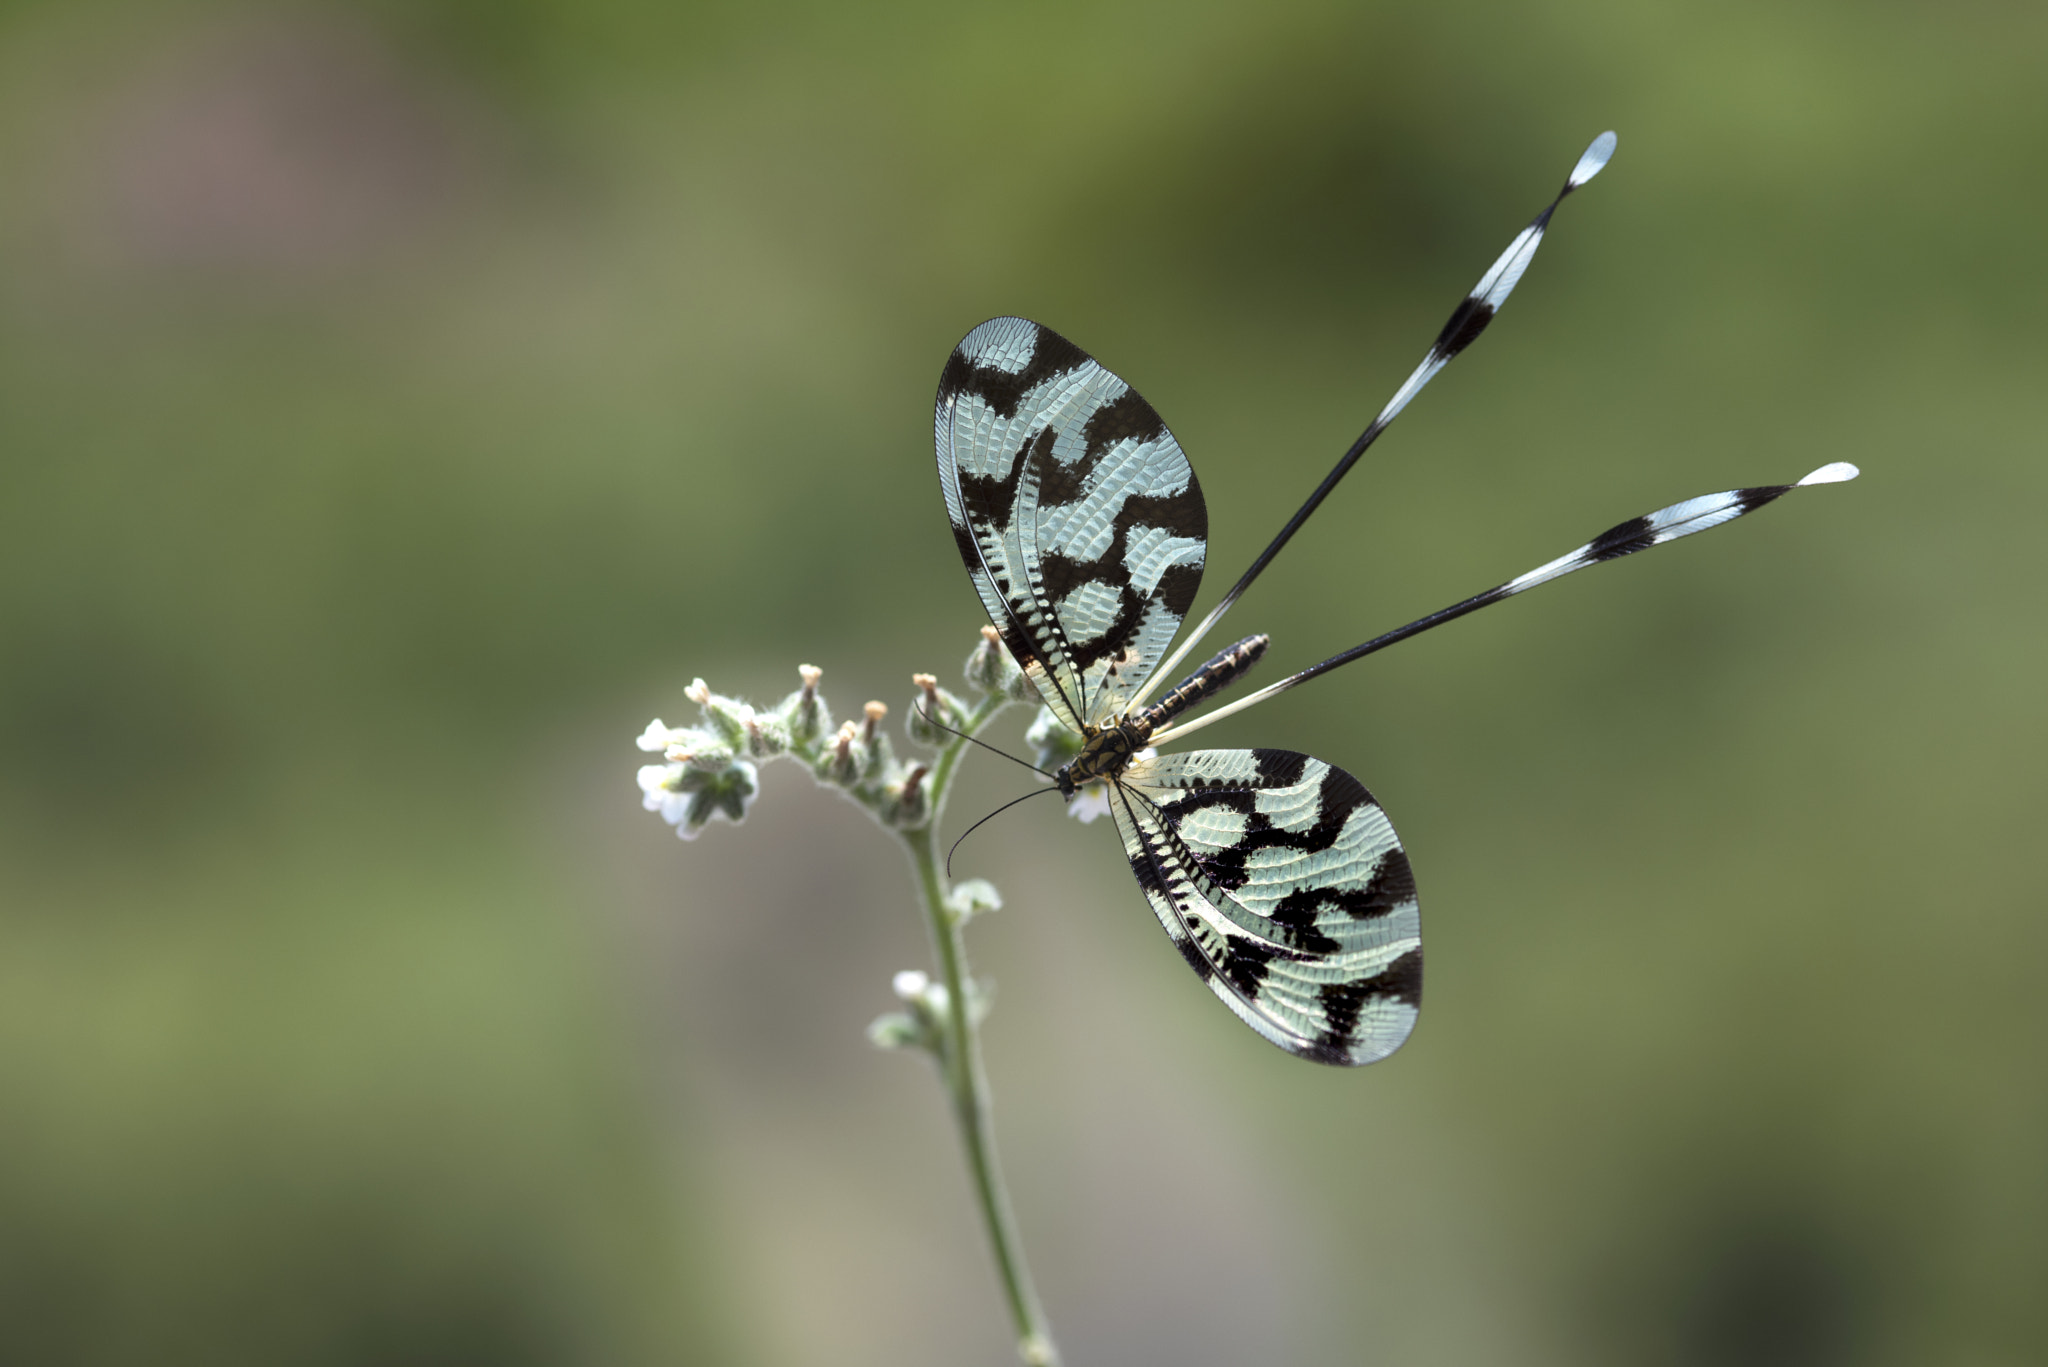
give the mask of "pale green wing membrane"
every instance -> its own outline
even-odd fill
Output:
[[[942,374],[935,410],[935,440],[944,498],[958,548],[989,616],[1052,710],[1071,727],[1113,719],[1163,656],[1198,590],[1206,552],[1207,508],[1184,453],[1151,406],[1123,381],[1052,330],[1019,318],[998,318],[975,328],[953,352]]]

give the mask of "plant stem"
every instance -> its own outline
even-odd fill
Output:
[[[978,1032],[970,1002],[970,978],[960,918],[947,904],[947,888],[936,851],[936,833],[952,776],[968,741],[957,737],[941,751],[929,785],[930,821],[918,829],[899,832],[908,848],[947,996],[947,1036],[938,1059],[1015,1326],[1020,1359],[1033,1367],[1056,1367],[1060,1359],[1035,1290],[996,1153],[990,1091],[981,1059]],[[989,696],[960,729],[971,736],[1006,705],[999,693]]]

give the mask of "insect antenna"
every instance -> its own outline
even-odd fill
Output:
[[[971,735],[946,725],[929,714],[921,700],[916,706],[921,719],[935,728],[957,736],[1031,770],[1049,779],[1054,778],[1054,774],[978,739]]]
[[[951,860],[959,845],[974,831],[1000,813],[1030,798],[1047,793],[1055,793],[1060,790],[1056,788],[1039,788],[1018,798],[1005,803],[976,822],[956,840],[949,849],[945,863],[947,878],[951,877]]]

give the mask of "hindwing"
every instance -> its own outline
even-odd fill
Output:
[[[1290,1052],[1325,1063],[1364,1064],[1383,1058],[1405,1041],[1417,1017],[1421,988],[1419,909],[1410,864],[1386,815],[1363,785],[1341,769],[1294,751],[1260,749],[1201,751],[1137,761],[1113,785],[1111,803],[1133,872],[1171,939],[1216,995],[1253,1029]]]
[[[976,328],[954,349],[942,375],[935,410],[935,443],[945,502],[963,560],[990,617],[1050,708],[1073,729],[1114,718],[1164,654],[1198,590],[1206,554],[1207,508],[1185,454],[1154,409],[1135,390],[1058,334],[1024,319],[999,317]]]

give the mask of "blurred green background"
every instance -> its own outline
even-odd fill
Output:
[[[814,661],[842,715],[870,695],[902,707],[913,668],[954,676],[981,619],[940,515],[927,405],[947,349],[982,317],[1016,311],[1056,326],[1144,390],[1192,454],[1212,509],[1211,602],[1414,363],[1453,304],[1603,127],[1622,134],[1614,166],[1571,205],[1503,320],[1406,415],[1233,617],[1273,635],[1275,675],[1535,565],[1615,521],[1677,498],[1857,461],[1864,479],[1461,623],[1220,727],[1204,740],[1307,748],[1360,774],[1389,806],[1419,867],[1430,947],[1429,1009],[1394,1061],[1345,1075],[1289,1061],[1227,1017],[1163,943],[1108,834],[1026,806],[962,850],[1010,899],[972,945],[1003,991],[987,1042],[1024,1229],[1071,1362],[2020,1364],[2048,1360],[2048,1042],[2042,595],[2048,9],[2017,4],[1065,4],[1024,8],[436,0],[322,6],[15,0],[0,13],[0,1358],[32,1364],[1003,1363],[1008,1338],[937,1091],[919,1065],[861,1041],[893,970],[926,962],[899,859],[856,811],[777,766],[751,821],[683,847],[636,804],[632,739],[695,675],[766,702]],[[973,765],[951,825],[1021,790],[994,762]]]

